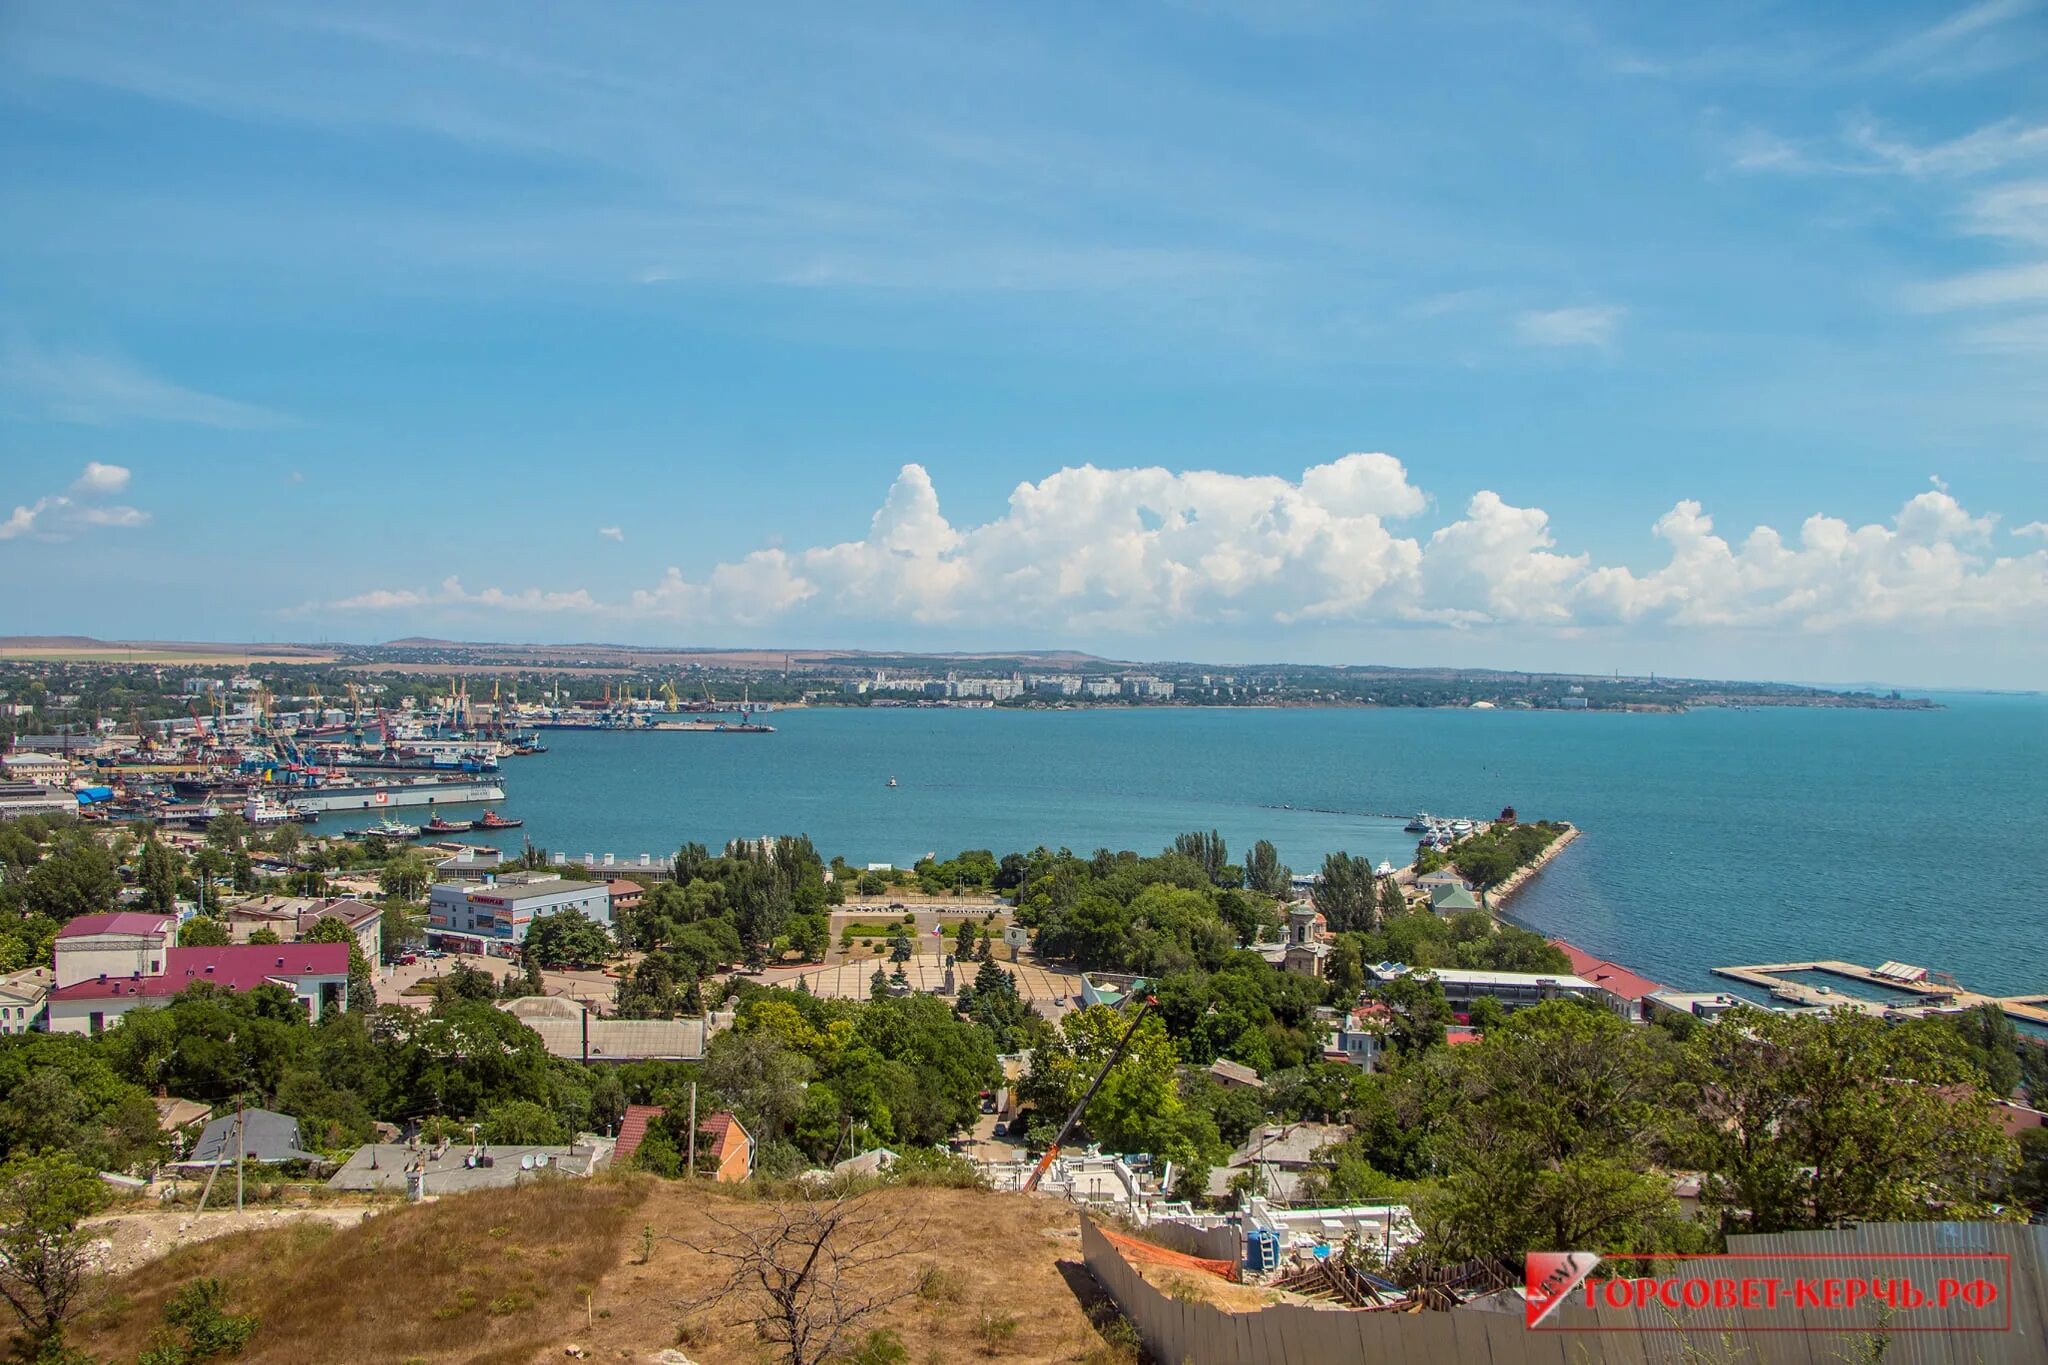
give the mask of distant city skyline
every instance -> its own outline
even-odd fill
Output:
[[[1120,658],[1418,665],[1958,687],[2048,687],[2048,8],[2032,0],[1732,11],[1455,3],[1402,13],[1300,0],[967,12],[921,5],[725,7],[249,3],[182,11],[116,0],[21,0],[0,31],[0,575],[11,633],[170,639],[477,639],[934,650],[1075,648]]]

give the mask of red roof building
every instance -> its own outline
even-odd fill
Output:
[[[629,1162],[645,1137],[648,1125],[667,1111],[663,1106],[629,1104],[623,1115],[612,1158],[614,1167],[623,1167]]]
[[[1572,973],[1601,987],[1631,1020],[1640,1020],[1648,1017],[1644,998],[1654,992],[1663,991],[1666,987],[1615,963],[1602,959],[1561,939],[1551,939],[1550,943],[1565,953],[1570,962]]]
[[[711,1160],[711,1178],[720,1183],[743,1183],[751,1174],[753,1147],[751,1136],[730,1112],[716,1112],[705,1117],[699,1122],[698,1167],[703,1170],[707,1152]],[[613,1168],[622,1167],[630,1161],[643,1142],[649,1125],[667,1112],[665,1106],[629,1105],[624,1113],[612,1156]]]
[[[173,921],[171,916],[156,913],[124,911],[79,916],[62,925],[56,936],[59,940],[107,935],[126,936],[168,936]]]
[[[192,985],[208,983],[241,993],[269,983],[288,988],[313,1019],[329,1008],[346,1007],[350,945],[335,943],[298,943],[280,945],[251,944],[161,949],[153,971],[140,966],[124,974],[105,970],[57,987],[48,998],[48,1026],[51,1032],[97,1033],[131,1009],[144,1004],[161,1004]],[[78,965],[64,963],[64,944],[57,945],[60,967]]]

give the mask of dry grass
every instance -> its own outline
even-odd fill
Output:
[[[314,1365],[357,1361],[486,1362],[496,1365],[561,1360],[566,1344],[585,1346],[593,1360],[640,1361],[677,1344],[700,1365],[761,1365],[765,1349],[749,1330],[710,1313],[687,1318],[679,1305],[702,1298],[717,1286],[723,1267],[682,1244],[714,1233],[713,1215],[738,1223],[771,1216],[769,1205],[745,1191],[632,1177],[557,1182],[398,1207],[340,1231],[308,1224],[224,1237],[181,1249],[116,1281],[75,1342],[101,1358],[134,1359],[175,1287],[199,1275],[221,1275],[233,1285],[233,1309],[258,1313],[262,1322],[241,1361]],[[903,1218],[917,1250],[888,1271],[920,1288],[864,1325],[897,1331],[914,1362],[1071,1362],[1112,1359],[1086,1316],[1092,1283],[1080,1265],[1076,1217],[1065,1204],[1018,1195],[935,1188],[895,1188],[877,1195],[891,1216]],[[642,1228],[652,1225],[659,1238],[642,1264]]]
[[[512,1190],[483,1192],[382,1214],[343,1231],[305,1221],[274,1230],[229,1236],[180,1249],[114,1283],[106,1305],[89,1316],[76,1344],[98,1356],[132,1360],[160,1320],[161,1306],[177,1286],[201,1274],[228,1280],[234,1309],[259,1313],[260,1327],[240,1360],[315,1365],[408,1360],[520,1363],[534,1358],[536,1342],[559,1342],[567,1324],[583,1325],[584,1309],[577,1285],[597,1285],[619,1260],[645,1187],[625,1182],[559,1180]]]

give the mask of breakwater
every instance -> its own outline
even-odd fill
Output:
[[[1488,893],[1489,904],[1496,908],[1505,903],[1509,897],[1535,877],[1552,859],[1580,837],[1581,830],[1577,825],[1567,823],[1563,831],[1528,864],[1518,868],[1497,887]]]

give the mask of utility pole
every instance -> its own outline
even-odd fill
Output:
[[[694,1178],[696,1171],[695,1163],[697,1126],[697,1083],[693,1080],[690,1084],[688,1153],[687,1160],[687,1170],[689,1177]]]
[[[242,1212],[244,1207],[245,1127],[245,1110],[239,1096],[236,1123],[236,1146],[237,1150],[236,1165],[237,1178],[236,1182],[237,1212]]]

